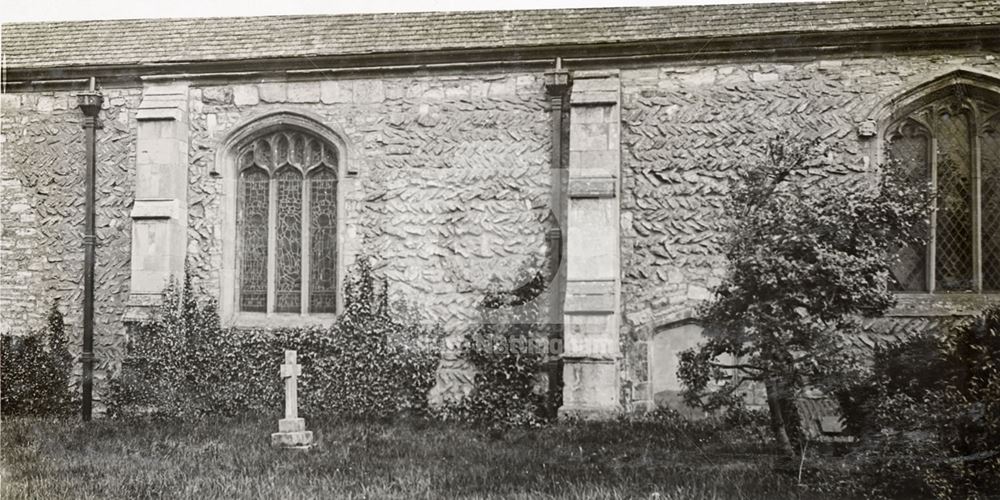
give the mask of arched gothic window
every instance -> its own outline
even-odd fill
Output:
[[[310,314],[336,312],[337,294],[337,208],[338,158],[336,149],[318,137],[300,130],[278,130],[254,138],[237,149],[236,260],[237,307],[240,312]]]
[[[915,178],[929,180],[936,197],[936,209],[930,215],[928,246],[904,248],[892,270],[893,284],[897,290],[927,292],[1000,292],[1000,101],[987,95],[970,94],[957,84],[893,121],[886,131],[886,155],[899,163]]]

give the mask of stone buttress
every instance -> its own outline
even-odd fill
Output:
[[[142,100],[138,112],[135,201],[132,213],[132,248],[130,293],[124,318],[126,322],[142,319],[160,299],[162,290],[171,278],[180,282],[183,278],[187,243],[188,137],[188,85],[176,83],[166,84],[148,84],[144,85]]]
[[[576,71],[573,75],[573,85],[570,101],[570,132],[566,242],[566,291],[564,307],[563,402],[559,416],[576,416],[586,418],[605,418],[621,411],[619,380],[620,349],[619,340],[620,306],[620,241],[619,226],[620,174],[620,85],[618,71]]]

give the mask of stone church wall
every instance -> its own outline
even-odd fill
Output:
[[[524,267],[543,265],[549,190],[549,119],[541,74],[468,75],[227,84],[190,87],[190,124],[188,258],[199,278],[198,283],[208,291],[217,294],[222,260],[222,179],[212,174],[218,146],[235,125],[272,111],[299,111],[316,117],[342,134],[353,154],[348,168],[359,173],[345,197],[346,232],[342,248],[349,260],[360,251],[376,258],[392,292],[416,304],[429,319],[443,322],[456,336],[477,319],[475,307],[490,279],[495,276],[514,286],[514,278]],[[442,366],[439,389],[458,392],[472,381],[462,361],[449,356]]]
[[[217,297],[223,260],[223,180],[217,169],[218,148],[237,125],[274,111],[295,111],[315,117],[337,131],[351,149],[349,169],[358,171],[344,200],[347,227],[341,249],[350,257],[363,252],[376,258],[394,293],[416,303],[428,319],[443,322],[456,336],[476,321],[475,306],[492,277],[515,286],[519,270],[543,265],[550,191],[550,118],[541,72],[533,73],[479,73],[259,82],[191,83],[189,88],[188,215],[187,257],[199,286]],[[931,77],[960,66],[1000,74],[997,56],[980,54],[897,56],[760,63],[729,62],[621,67],[621,185],[622,369],[622,402],[640,408],[671,397],[655,393],[677,390],[677,381],[649,363],[674,347],[691,345],[701,329],[687,326],[724,274],[719,221],[727,185],[738,163],[763,151],[762,135],[782,132],[819,137],[833,145],[830,177],[850,180],[868,168],[868,143],[857,136],[857,126],[881,101]],[[59,91],[4,94],[0,218],[2,228],[0,304],[4,332],[23,333],[41,327],[50,304],[57,300],[75,337],[80,335],[83,255],[83,121],[72,92]],[[129,293],[131,218],[135,182],[137,110],[143,89],[106,89],[98,141],[96,349],[99,378],[120,357],[125,330],[121,320]],[[439,389],[456,392],[470,383],[467,366],[451,356],[442,365]]]
[[[4,333],[24,334],[42,328],[51,303],[57,302],[64,314],[69,334],[78,339],[82,336],[84,196],[84,167],[83,116],[77,107],[75,92],[7,93],[2,97],[2,172],[0,176],[0,224],[2,231],[0,254],[0,317]],[[98,180],[96,197],[97,261],[95,277],[95,350],[98,361],[96,377],[100,381],[121,356],[125,332],[121,319],[129,291],[130,253],[130,210],[133,202],[136,114],[141,92],[137,89],[104,89],[105,98],[97,144]],[[79,351],[79,343],[71,346]]]
[[[848,177],[867,168],[867,144],[857,137],[857,125],[883,100],[932,77],[960,66],[998,74],[1000,66],[995,55],[960,55],[893,56],[765,63],[728,63],[637,67],[622,70],[622,164],[623,176],[622,212],[623,342],[626,358],[622,399],[643,406],[653,403],[656,389],[648,363],[657,333],[698,331],[677,327],[696,315],[696,306],[706,299],[725,273],[721,250],[723,239],[719,224],[727,183],[739,162],[761,154],[764,145],[756,138],[785,131],[797,136],[818,137],[831,144],[835,167],[828,175]],[[692,339],[672,339],[669,343],[689,345]]]

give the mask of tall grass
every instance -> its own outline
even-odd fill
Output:
[[[277,423],[265,418],[196,423],[103,420],[88,424],[56,419],[12,418],[3,421],[0,496],[5,499],[40,498],[284,498],[619,498],[714,499],[816,497],[800,493],[793,478],[773,473],[773,458],[754,436],[739,436],[747,430],[732,430],[730,435],[694,427],[673,431],[661,425],[636,423],[557,425],[542,429],[512,430],[496,436],[467,428],[428,420],[374,423],[313,420],[308,423],[319,434],[319,447],[304,452],[270,448],[268,438]]]

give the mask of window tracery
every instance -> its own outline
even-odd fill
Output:
[[[237,301],[240,312],[311,314],[336,312],[337,284],[337,150],[320,138],[299,130],[277,130],[256,138],[238,150],[237,251]]]
[[[902,164],[905,170],[914,178],[928,180],[935,195],[935,209],[930,215],[927,246],[903,248],[892,270],[893,286],[901,291],[940,292],[1000,292],[1000,131],[998,105],[992,100],[968,95],[956,87],[891,123],[887,130],[886,153],[889,158]]]

